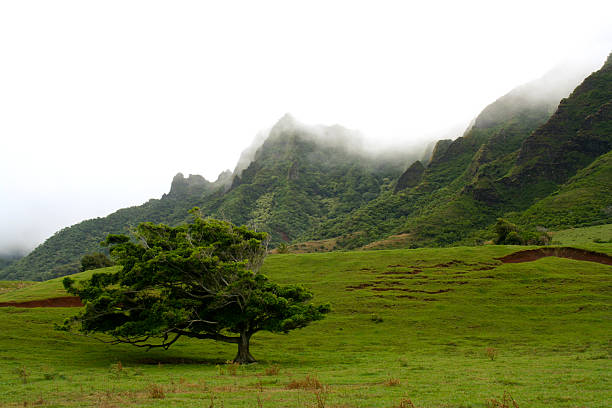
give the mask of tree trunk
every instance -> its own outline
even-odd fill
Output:
[[[249,351],[249,344],[252,334],[245,332],[241,332],[240,337],[238,344],[238,353],[233,361],[240,364],[247,364],[252,363],[256,361]]]

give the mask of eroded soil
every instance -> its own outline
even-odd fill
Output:
[[[601,253],[574,248],[568,247],[562,247],[558,248],[541,248],[530,250],[519,251],[514,253],[497,259],[504,263],[518,263],[535,261],[544,257],[552,256],[582,261],[596,262],[606,265],[612,265],[612,257],[608,255]]]
[[[83,306],[82,302],[78,297],[70,296],[66,296],[64,297],[60,297],[38,300],[29,301],[21,302],[0,302],[0,307],[16,307],[25,308],[48,307],[79,307]]]

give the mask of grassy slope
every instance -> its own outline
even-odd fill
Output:
[[[604,224],[606,225],[601,225],[579,228],[574,228],[553,232],[553,242],[560,245],[585,246],[589,246],[595,250],[599,245],[603,248],[609,247],[604,243],[612,243],[612,224]]]
[[[45,299],[64,296],[67,296],[62,283],[64,278],[62,277],[30,285],[3,293],[0,292],[0,302],[15,302],[35,300]],[[76,274],[71,276],[76,280],[87,279],[95,272],[110,271],[118,267],[111,267],[95,270],[91,270]],[[16,283],[20,281],[12,281]]]
[[[35,284],[35,282],[29,281],[0,281],[0,298],[1,300],[3,294],[10,292]]]
[[[239,369],[231,376],[226,366],[215,367],[236,353],[232,345],[203,341],[182,341],[165,352],[110,345],[52,330],[52,326],[76,310],[0,308],[0,406],[17,406],[42,401],[49,406],[209,406],[213,397],[215,407],[254,407],[286,407],[314,406],[316,396],[312,390],[288,390],[287,383],[311,374],[328,386],[326,407],[398,407],[402,398],[410,398],[418,407],[484,407],[487,399],[509,392],[522,407],[605,407],[611,398],[610,347],[611,266],[554,258],[521,264],[500,264],[495,258],[514,252],[520,247],[495,246],[476,248],[423,249],[269,256],[264,266],[265,273],[280,283],[303,282],[316,293],[315,302],[331,302],[334,311],[327,319],[288,335],[256,334],[251,350],[261,363]],[[48,295],[55,294],[60,281],[44,283]],[[165,399],[153,399],[152,386],[162,387]],[[598,250],[612,254],[612,244],[598,244]],[[493,361],[485,355],[486,348],[494,348],[498,354]],[[280,367],[278,374],[266,375],[265,370],[274,364]],[[20,289],[23,300],[39,289]]]
[[[511,218],[523,225],[542,225],[548,228],[559,228],[612,221],[612,177],[612,152],[608,152],[597,159],[589,166],[581,170],[551,195],[537,202],[525,211]]]

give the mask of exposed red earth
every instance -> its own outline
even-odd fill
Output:
[[[83,306],[80,298],[72,296],[67,296],[63,297],[59,297],[39,300],[26,301],[22,302],[0,302],[0,307],[17,307],[24,308],[47,307],[79,307]]]
[[[608,255],[601,253],[574,248],[568,247],[560,247],[558,248],[541,248],[516,252],[506,256],[497,259],[504,263],[518,263],[535,261],[544,257],[552,256],[582,261],[596,262],[607,265],[612,265],[612,257]]]

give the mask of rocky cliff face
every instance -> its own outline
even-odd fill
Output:
[[[400,177],[396,185],[395,190],[396,193],[405,189],[414,187],[419,184],[422,178],[425,168],[420,161],[415,161]]]
[[[443,139],[445,140],[440,140],[436,143],[432,153],[431,156],[429,163],[433,163],[440,160],[446,152],[452,143],[454,141],[449,139]]]
[[[594,159],[612,149],[612,127],[611,118],[612,96],[612,65],[609,57],[602,68],[585,79],[572,93],[569,97],[561,101],[556,111],[549,121],[538,129],[523,143],[519,152],[517,162],[510,175],[504,179],[504,185],[517,187],[532,184],[540,180],[550,180],[556,183],[563,183],[578,170],[591,163]]]
[[[186,179],[183,174],[179,172],[174,177],[172,181],[170,190],[169,195],[172,196],[187,194],[196,194],[201,193],[210,188],[212,183],[206,180],[203,176],[199,175],[194,175],[190,174]]]

